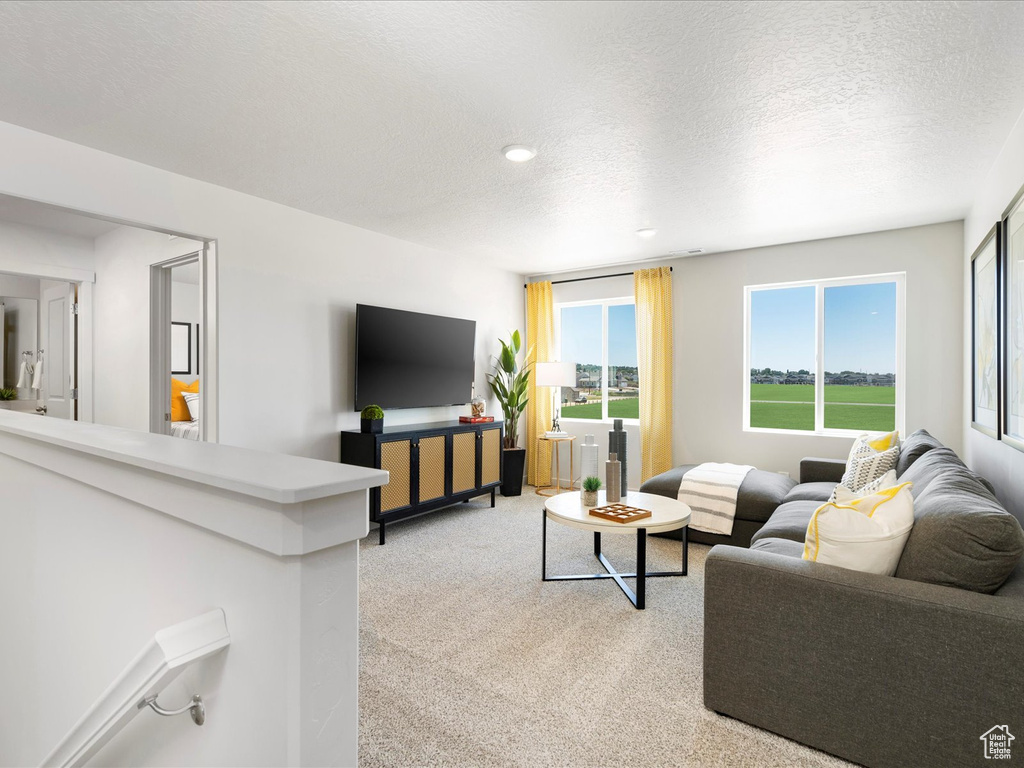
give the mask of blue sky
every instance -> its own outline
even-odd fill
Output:
[[[600,306],[591,306],[566,307],[561,310],[561,334],[562,346],[560,360],[567,362],[601,365],[602,323]],[[613,366],[637,366],[635,311],[634,305],[614,305],[609,307],[609,364]]]
[[[871,373],[895,373],[896,283],[872,284],[825,288],[825,370],[834,372],[849,370]],[[815,288],[805,287],[755,291],[751,295],[751,367],[790,370],[806,369],[813,372],[815,367]]]

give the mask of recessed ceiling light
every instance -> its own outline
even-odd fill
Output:
[[[650,238],[656,235],[657,230],[653,228],[643,228],[636,230],[636,235],[643,238]]]
[[[508,160],[519,163],[528,161],[534,158],[537,153],[535,149],[531,147],[523,145],[510,145],[503,148],[502,152]]]
[[[692,249],[674,250],[670,251],[668,255],[677,256],[686,256],[699,255],[704,253],[705,249],[703,248],[690,248]]]

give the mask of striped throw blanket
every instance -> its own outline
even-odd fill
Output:
[[[677,498],[688,505],[692,512],[690,527],[708,533],[731,535],[735,516],[738,491],[745,477],[755,467],[723,463],[703,463],[685,473],[682,479]]]

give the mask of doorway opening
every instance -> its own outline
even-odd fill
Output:
[[[212,288],[213,276],[209,268],[215,244],[206,242],[198,250],[152,265],[150,272],[150,358],[151,364],[150,431],[193,440],[215,441],[216,419],[215,399],[211,394],[211,377],[203,375],[211,362],[210,347],[216,336],[208,331],[216,319],[204,298]]]

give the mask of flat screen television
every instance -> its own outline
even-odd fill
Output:
[[[472,399],[475,374],[475,321],[359,304],[356,308],[355,385],[355,407],[357,411],[370,404],[376,404],[383,408],[409,408],[466,404]]]

